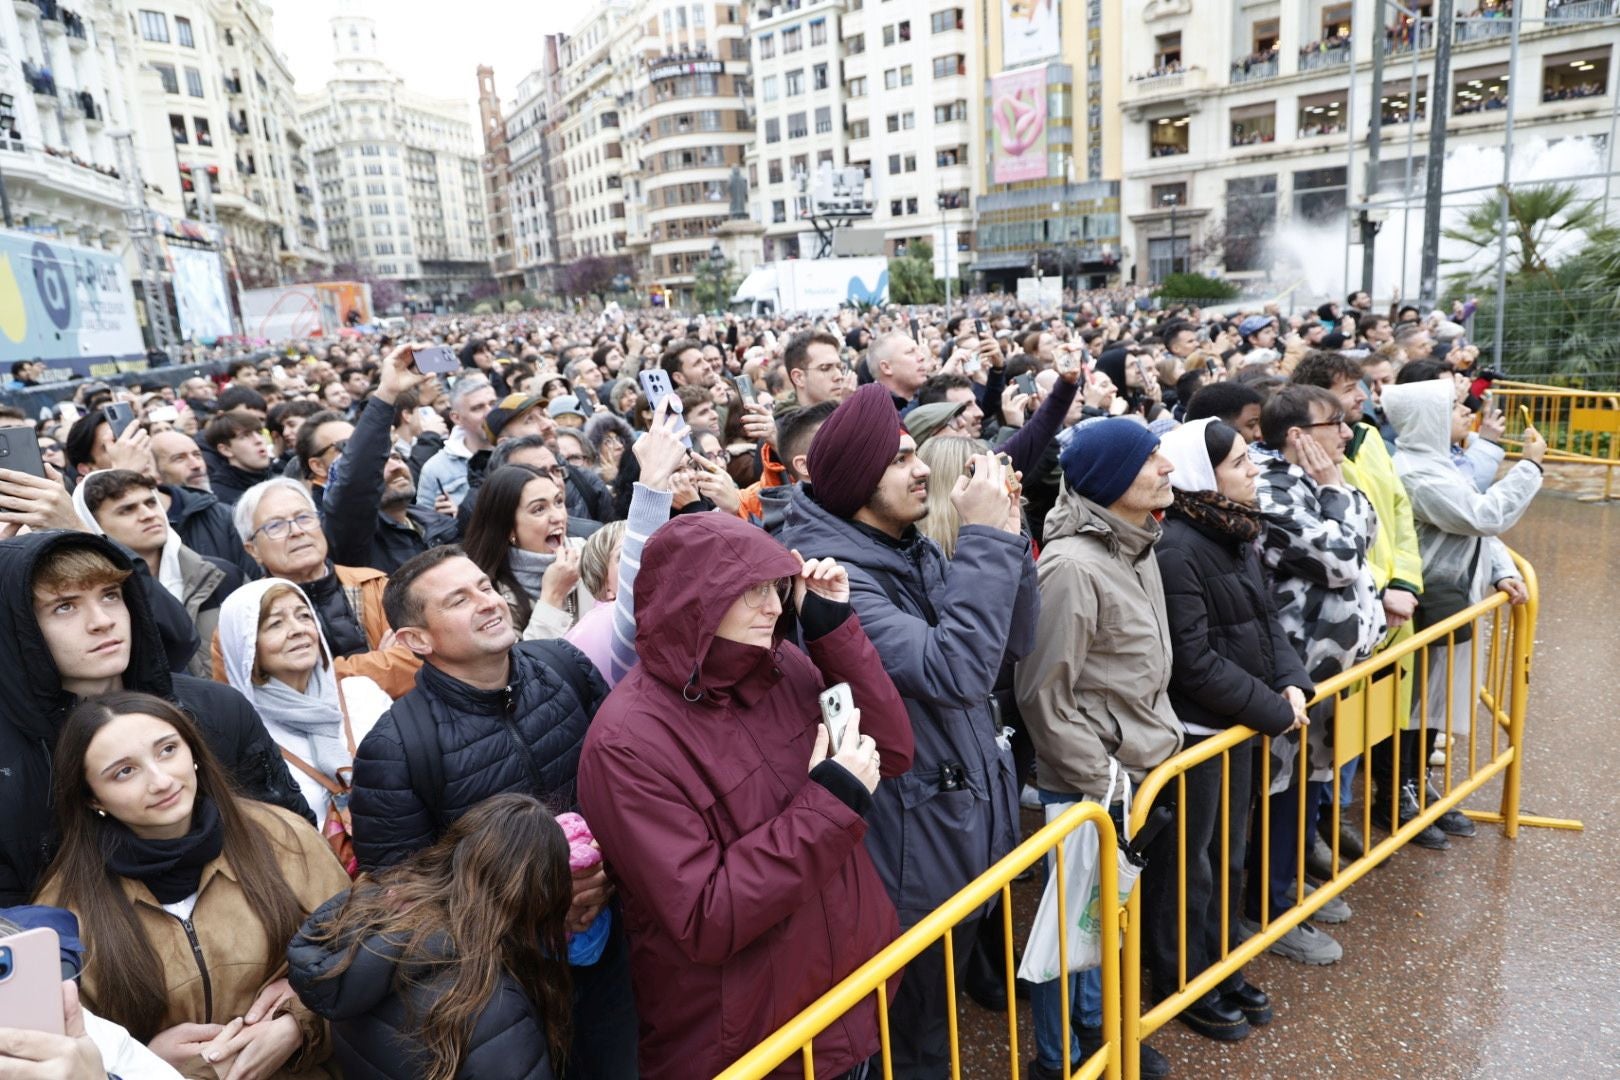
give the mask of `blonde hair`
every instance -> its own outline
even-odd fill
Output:
[[[600,594],[606,582],[613,550],[621,542],[625,529],[625,522],[621,520],[606,524],[587,538],[580,552],[580,579],[592,597],[600,599]]]
[[[927,501],[927,514],[918,524],[919,531],[937,543],[947,557],[952,559],[962,521],[950,497],[957,477],[963,475],[971,457],[989,452],[989,446],[982,440],[950,436],[937,436],[926,441],[918,450],[918,455],[931,470]]]
[[[72,588],[95,588],[122,584],[131,576],[131,571],[119,567],[102,551],[86,546],[63,546],[55,549],[40,559],[33,572],[31,586],[34,590],[50,594],[58,594]]]

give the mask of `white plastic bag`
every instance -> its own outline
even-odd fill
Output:
[[[1066,970],[1070,974],[1101,966],[1101,927],[1098,859],[1099,845],[1095,823],[1085,822],[1063,839],[1068,956],[1066,965],[1059,964],[1059,908],[1054,856],[1048,856],[1048,878],[1019,967],[1018,978],[1035,983],[1054,981]],[[1117,849],[1119,906],[1125,905],[1140,873],[1140,867],[1133,863],[1122,849]],[[1129,775],[1110,759],[1110,783],[1103,806],[1111,805],[1116,783],[1123,780],[1124,820],[1129,828],[1131,787]],[[1048,824],[1074,804],[1070,802],[1045,805]]]

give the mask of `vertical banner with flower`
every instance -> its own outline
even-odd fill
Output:
[[[1048,178],[1047,127],[1047,70],[1045,66],[1000,73],[992,77],[989,86],[992,125],[991,144],[993,182],[999,184]]]

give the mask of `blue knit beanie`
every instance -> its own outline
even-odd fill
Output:
[[[1159,445],[1159,437],[1141,423],[1125,418],[1110,418],[1079,426],[1060,455],[1061,468],[1071,489],[1105,508],[1116,502],[1132,485],[1144,464]]]

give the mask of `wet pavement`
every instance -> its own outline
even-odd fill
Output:
[[[1477,835],[1439,853],[1408,847],[1345,893],[1355,917],[1330,931],[1344,944],[1345,958],[1332,968],[1305,968],[1265,954],[1245,969],[1249,980],[1269,991],[1278,1007],[1275,1021],[1238,1044],[1215,1044],[1173,1023],[1150,1039],[1182,1078],[1227,1077],[1257,1080],[1338,1077],[1354,1080],[1500,1080],[1620,1077],[1620,804],[1612,755],[1620,709],[1620,506],[1579,503],[1568,493],[1545,492],[1507,539],[1540,573],[1542,604],[1531,687],[1522,813],[1583,819],[1584,833],[1522,827],[1517,840],[1505,840],[1499,827],[1481,824]],[[982,1011],[963,998],[964,1077],[1009,1077],[1006,1015]],[[1021,940],[1039,897],[1037,884],[1014,885]],[[1034,1050],[1024,1001],[1020,1001],[1021,1051],[1026,1065]],[[1468,808],[1496,810],[1499,784],[1475,794]]]

